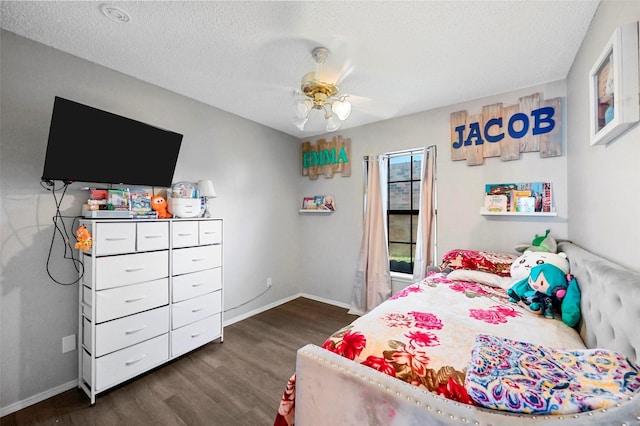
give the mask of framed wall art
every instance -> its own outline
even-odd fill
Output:
[[[590,103],[590,145],[610,143],[640,120],[640,78],[638,21],[617,28],[590,71],[589,75]]]

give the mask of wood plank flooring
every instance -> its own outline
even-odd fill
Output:
[[[209,425],[242,426],[272,425],[282,393],[289,378],[295,369],[296,350],[308,343],[321,345],[330,334],[353,321],[357,317],[348,314],[346,309],[304,298],[299,298],[224,328],[224,344],[216,341],[140,377],[99,395],[94,406],[90,406],[88,397],[79,389],[70,390],[0,419],[1,426],[26,425]]]

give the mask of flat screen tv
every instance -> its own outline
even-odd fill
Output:
[[[48,182],[59,180],[65,182],[79,182],[156,187],[170,187],[172,182],[183,135],[66,99],[56,96],[51,121],[42,180]]]

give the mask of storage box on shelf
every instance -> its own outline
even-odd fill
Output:
[[[171,220],[82,220],[81,224],[88,228],[93,238],[93,248],[82,254],[84,273],[81,280],[79,320],[82,342],[79,358],[80,385],[94,404],[97,394],[196,348],[223,336],[222,319],[222,296],[223,286],[222,263],[222,219],[175,219]]]

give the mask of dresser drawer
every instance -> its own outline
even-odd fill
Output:
[[[136,238],[138,251],[165,250],[169,248],[169,222],[139,222],[137,225],[137,234]]]
[[[183,326],[220,312],[222,311],[221,295],[221,291],[217,291],[196,298],[183,301],[172,305],[172,329],[176,329]]]
[[[213,268],[221,266],[222,258],[222,245],[215,245],[213,246],[206,246],[186,248],[173,250],[173,275],[179,275]]]
[[[169,357],[169,344],[168,333],[127,348],[102,357],[96,360],[96,379],[95,388],[98,392],[123,381],[133,377],[167,361]]]
[[[172,233],[173,248],[198,246],[199,242],[199,234],[198,221],[174,221]]]
[[[209,221],[199,221],[199,245],[218,244],[222,243],[222,220],[213,220]]]
[[[168,270],[169,256],[168,251],[160,251],[114,256],[103,257],[96,259],[96,289],[99,290],[131,284],[154,280],[159,278],[168,277]]]
[[[100,256],[105,255],[125,253],[131,253],[135,251],[136,245],[136,223],[132,222],[104,223],[97,224],[94,228],[93,243],[95,250],[95,255]]]
[[[221,323],[221,314],[216,314],[194,323],[187,325],[176,330],[172,331],[171,348],[171,357],[178,356],[205,344],[221,336],[222,332]]]
[[[161,279],[149,282],[104,290],[96,292],[96,304],[95,308],[96,318],[96,324],[158,307],[167,305],[169,297],[168,278]]]
[[[104,323],[96,325],[96,343],[95,356],[99,357],[115,351],[141,342],[168,332],[169,330],[169,306],[165,306],[158,308]],[[84,346],[92,353],[90,326],[84,328],[85,333],[84,337]]]
[[[177,276],[173,277],[172,290],[172,302],[177,302],[195,297],[221,289],[222,285],[222,271],[220,267],[211,269]]]

